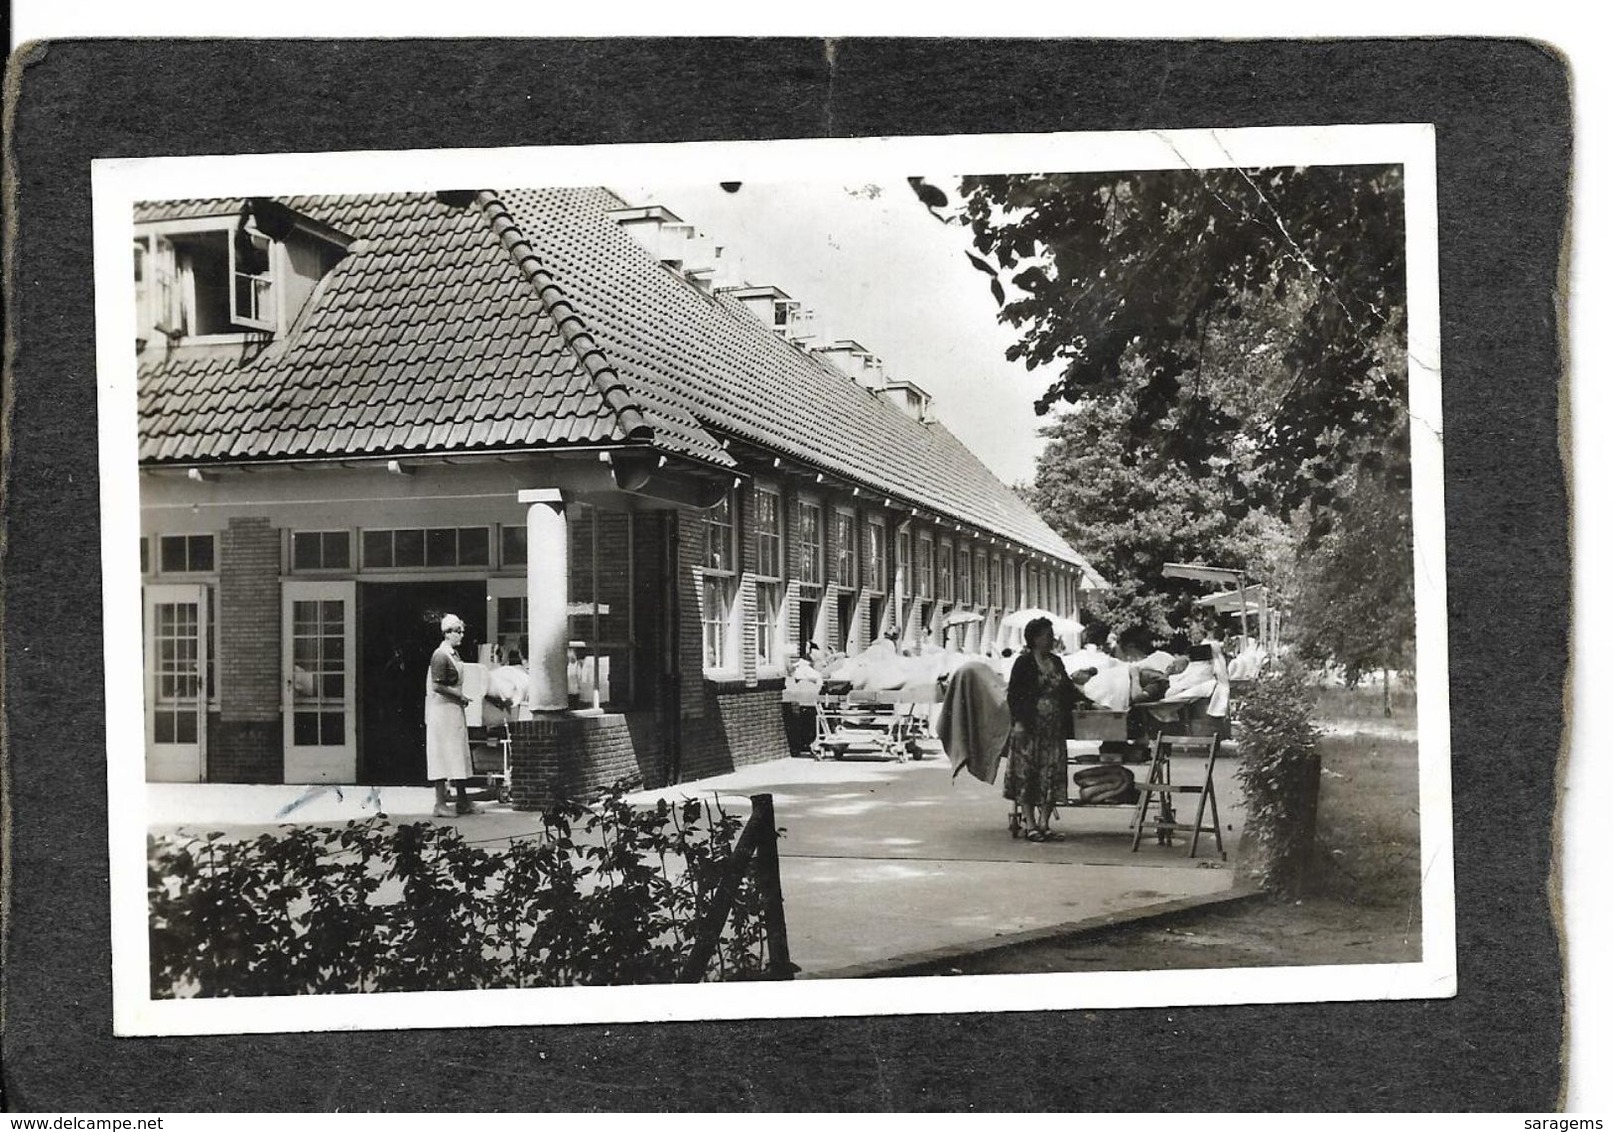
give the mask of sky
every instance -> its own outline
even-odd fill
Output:
[[[805,180],[787,183],[745,183],[731,194],[714,181],[702,184],[612,184],[630,205],[662,204],[726,248],[736,250],[747,283],[775,285],[818,314],[820,334],[853,339],[883,359],[888,377],[914,382],[932,394],[934,414],[1008,484],[1030,480],[1042,442],[1032,404],[1048,383],[1003,355],[1019,334],[999,321],[987,278],[963,254],[970,245],[967,227],[944,225],[922,206],[905,181],[856,183]],[[956,202],[951,182],[934,177]]]

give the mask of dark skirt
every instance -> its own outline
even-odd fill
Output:
[[[1068,804],[1068,774],[1065,742],[1061,732],[1053,728],[1039,727],[1023,733],[1016,733],[1010,738],[1008,768],[1004,783],[1004,797],[1017,802],[1024,807]]]

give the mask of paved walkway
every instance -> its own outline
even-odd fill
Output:
[[[1228,862],[1201,843],[1199,859],[1189,860],[1184,840],[1169,848],[1147,839],[1136,854],[1130,851],[1129,807],[1067,807],[1054,825],[1068,840],[1039,844],[1009,837],[1007,803],[996,789],[965,775],[953,780],[944,758],[934,756],[917,762],[782,760],[748,767],[729,775],[634,796],[636,800],[716,796],[733,812],[749,812],[748,794],[773,793],[777,823],[782,827],[781,875],[792,958],[808,976],[873,972],[851,970],[925,952],[983,944],[1005,935],[1091,920],[1230,890],[1242,811],[1230,762],[1218,761],[1216,777]],[[1176,780],[1196,783],[1202,776],[1202,760],[1177,759]]]
[[[938,752],[921,761],[779,759],[730,774],[633,796],[635,802],[714,796],[731,812],[748,814],[750,794],[771,793],[781,828],[781,875],[792,958],[807,976],[871,973],[904,956],[979,945],[1007,935],[1127,914],[1189,898],[1207,897],[1230,890],[1242,812],[1231,760],[1219,761],[1216,776],[1228,862],[1201,841],[1199,860],[1188,859],[1185,841],[1164,847],[1147,838],[1137,853],[1130,852],[1129,807],[1067,807],[1054,827],[1066,835],[1065,842],[1036,844],[1008,836],[1008,806],[999,791],[964,774],[955,780]],[[237,835],[271,831],[282,822],[336,824],[384,811],[399,821],[429,819],[434,793],[423,788],[148,785],[148,823],[154,832],[226,830]],[[495,806],[483,815],[458,820],[467,839],[484,843],[537,833],[536,816]],[[1176,759],[1176,780],[1196,783],[1202,776],[1202,760]]]

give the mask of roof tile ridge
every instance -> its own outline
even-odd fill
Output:
[[[606,405],[613,411],[630,439],[654,439],[654,429],[647,421],[642,407],[599,345],[574,305],[528,242],[514,218],[497,194],[489,190],[481,190],[474,197],[494,232],[536,291],[540,303],[554,321],[562,337],[587,370]]]

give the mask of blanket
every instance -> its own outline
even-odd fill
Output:
[[[1190,661],[1183,671],[1171,677],[1166,694],[1159,703],[1161,710],[1153,712],[1158,719],[1165,720],[1173,717],[1172,706],[1207,698],[1206,715],[1219,718],[1226,717],[1229,708],[1230,688],[1227,663],[1218,643],[1210,642],[1211,659]]]
[[[1095,805],[1102,804],[1134,804],[1138,797],[1134,776],[1130,770],[1118,764],[1099,764],[1077,770],[1072,777],[1076,796],[1071,800],[1079,804]]]
[[[826,679],[848,682],[854,691],[894,691],[906,689],[921,689],[932,685],[969,659],[966,655],[955,651],[926,646],[917,656],[898,654],[893,642],[882,638],[857,655],[845,658],[829,668]]]
[[[1265,650],[1257,644],[1249,646],[1228,662],[1228,675],[1231,680],[1245,680],[1257,678],[1266,658]]]
[[[936,722],[936,732],[950,760],[954,779],[964,769],[982,782],[994,785],[1013,725],[1007,705],[1007,684],[986,664],[977,660],[962,664],[951,676]]]
[[[1131,665],[1123,663],[1094,673],[1079,689],[1083,695],[1098,707],[1113,711],[1127,711],[1132,703],[1136,678],[1135,671]]]
[[[503,726],[513,719],[521,718],[526,703],[530,677],[524,667],[505,665],[493,669],[488,675],[487,687],[483,697],[482,714],[482,725],[491,728]]]

